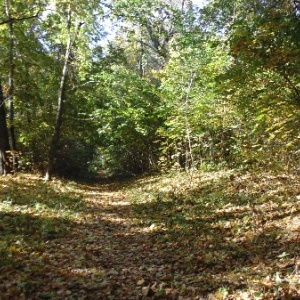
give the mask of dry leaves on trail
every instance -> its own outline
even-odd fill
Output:
[[[255,180],[251,174],[241,175],[239,190],[232,188],[231,172],[196,174],[192,182],[182,174],[178,176],[150,177],[123,184],[83,184],[56,180],[48,184],[30,176],[0,178],[0,232],[0,299],[213,299],[269,299],[282,298],[291,299],[300,295],[299,254],[299,233],[300,225],[297,181],[283,179],[269,174]]]

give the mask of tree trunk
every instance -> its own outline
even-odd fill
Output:
[[[72,14],[70,5],[69,4],[68,15],[68,20],[67,24],[68,34],[66,48],[65,52],[62,72],[58,94],[58,102],[56,120],[55,127],[48,154],[48,159],[47,168],[45,176],[45,180],[51,180],[53,173],[53,168],[55,163],[55,159],[57,154],[57,150],[60,138],[63,115],[64,106],[66,99],[66,94],[67,74],[71,49],[71,18]]]
[[[185,149],[186,147],[185,158],[185,167],[186,171],[194,167],[194,160],[192,146],[192,141],[189,117],[190,111],[189,113],[190,108],[190,104],[189,99],[190,94],[194,80],[195,75],[194,75],[192,71],[191,70],[190,76],[191,74],[190,81],[186,90],[186,94],[185,98],[184,107],[185,128],[185,132],[186,144]]]
[[[0,176],[5,175],[11,171],[10,165],[7,157],[7,153],[10,149],[9,142],[8,128],[7,127],[6,114],[4,100],[2,89],[2,85],[0,81]]]
[[[9,0],[6,0],[5,3],[6,15],[8,19],[9,35],[9,54],[8,52],[9,60],[9,66],[8,87],[7,95],[9,110],[9,130],[11,141],[12,150],[16,150],[16,142],[14,126],[14,106],[13,102],[14,92],[14,60],[13,62],[14,56],[14,36],[13,23],[14,21],[10,13],[10,4]]]
[[[13,26],[14,20],[11,15],[10,10],[10,4],[9,0],[5,0],[5,5],[6,15],[8,19],[9,35],[9,54],[8,52],[9,60],[9,65],[8,88],[8,92],[7,92],[9,119],[8,129],[10,137],[11,143],[11,151],[12,149],[14,159],[13,160],[13,170],[16,170],[17,166],[17,161],[14,155],[14,153],[17,151],[16,140],[14,122],[14,105],[13,101],[14,95],[14,72],[15,68],[14,63],[14,31]]]

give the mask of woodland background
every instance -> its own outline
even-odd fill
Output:
[[[20,1],[4,0],[0,6],[0,77],[1,81],[0,108],[0,174],[19,168],[28,171],[38,171],[51,178],[52,174],[71,177],[91,176],[100,169],[113,176],[134,175],[151,171],[209,169],[227,166],[234,168],[270,168],[274,170],[297,170],[299,166],[300,85],[299,81],[300,51],[300,9],[298,0],[211,1],[201,9],[189,1],[141,1],[137,0],[95,1]]]

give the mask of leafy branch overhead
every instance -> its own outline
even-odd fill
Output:
[[[0,21],[0,25],[5,25],[3,24],[11,23],[28,20],[33,18],[37,18],[39,16],[39,12],[34,15],[30,16],[17,17],[19,18],[12,17],[9,19]]]

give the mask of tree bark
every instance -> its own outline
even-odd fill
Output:
[[[8,160],[8,156],[7,154],[10,149],[9,142],[9,137],[7,125],[6,115],[4,99],[1,81],[0,84],[0,176],[5,175],[11,171],[10,165]]]
[[[13,101],[14,95],[14,73],[15,69],[14,60],[14,27],[13,29],[14,20],[11,15],[10,10],[10,1],[6,0],[5,5],[6,15],[9,21],[8,23],[9,31],[9,64],[8,89],[7,93],[9,118],[8,130],[9,132],[11,143],[11,149],[13,153],[13,170],[17,170],[17,161],[15,158],[14,153],[17,151],[16,140],[14,121],[14,105]]]
[[[6,16],[9,21],[8,23],[9,37],[9,42],[8,57],[9,63],[8,86],[7,98],[8,102],[8,112],[9,116],[8,131],[11,143],[11,153],[12,163],[12,172],[15,173],[18,166],[18,162],[16,153],[17,149],[17,143],[15,131],[15,122],[14,95],[15,91],[14,82],[15,69],[14,58],[14,49],[15,45],[14,30],[14,20],[11,15],[10,10],[10,0],[5,0],[5,6]]]
[[[185,122],[186,142],[186,158],[185,167],[186,171],[194,167],[194,160],[192,146],[191,132],[191,128],[189,120],[189,113],[190,105],[189,98],[193,83],[195,74],[191,71],[190,74],[190,81],[187,88],[186,93],[184,105],[184,114]]]
[[[54,131],[51,142],[48,155],[48,159],[47,168],[45,176],[45,180],[51,180],[53,173],[53,168],[55,163],[55,159],[57,154],[57,150],[59,143],[63,118],[64,105],[66,100],[66,94],[67,74],[69,65],[69,61],[71,50],[71,19],[72,15],[71,8],[70,4],[68,10],[68,15],[67,26],[68,34],[66,48],[64,57],[63,66],[58,94],[58,102],[56,120]]]

